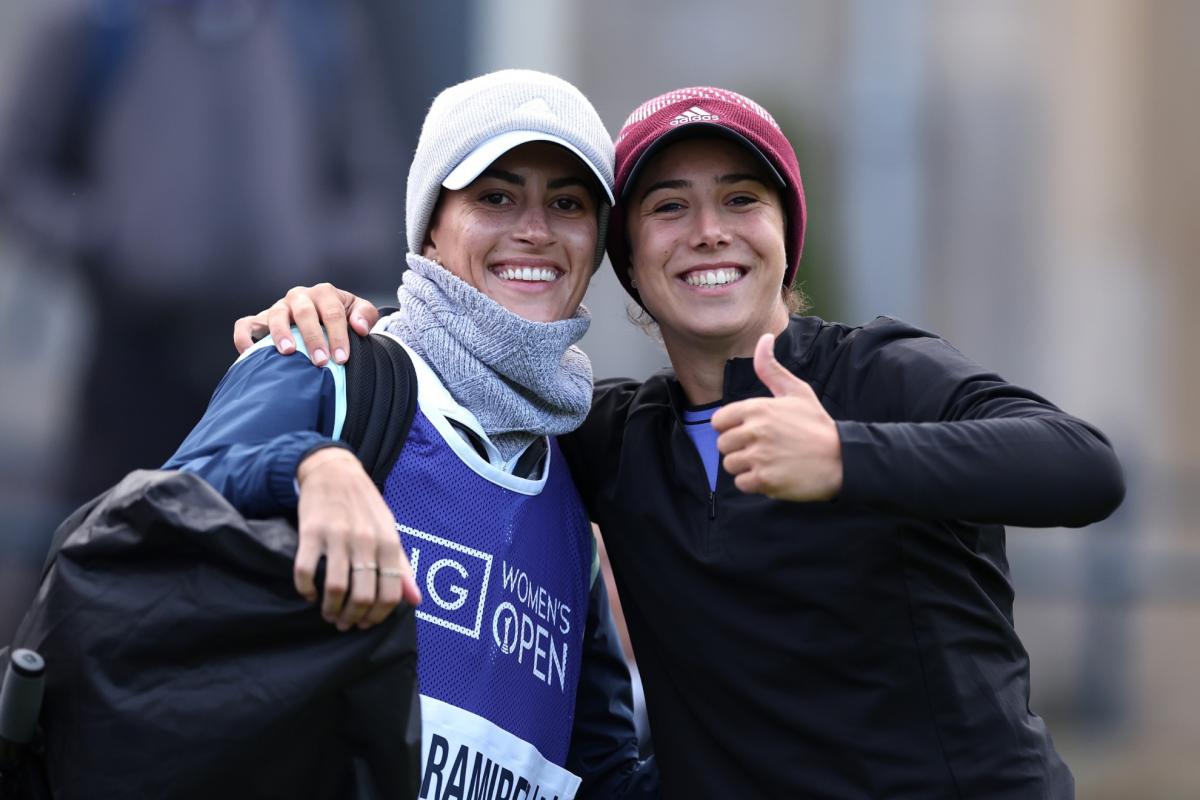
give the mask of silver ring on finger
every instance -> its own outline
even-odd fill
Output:
[[[404,571],[399,568],[380,568],[378,570],[380,577],[397,578],[403,577]]]

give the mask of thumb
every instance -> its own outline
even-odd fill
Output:
[[[802,380],[791,373],[778,362],[773,353],[775,337],[770,334],[764,334],[757,342],[754,355],[754,369],[759,378],[775,397],[800,395],[807,387]]]
[[[342,304],[347,308],[347,312],[352,328],[362,336],[366,336],[380,317],[378,309],[371,303],[346,291]]]

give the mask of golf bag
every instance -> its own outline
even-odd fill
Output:
[[[292,566],[298,540],[293,519],[246,520],[201,478],[185,472],[137,471],[78,510],[56,532],[37,595],[12,645],[38,652],[44,660],[44,697],[31,741],[0,743],[0,798],[400,798],[416,796],[419,774],[420,724],[414,611],[405,605],[372,629],[338,632],[293,587]],[[347,371],[348,412],[344,434],[378,485],[388,475],[406,439],[415,406],[415,377],[404,349],[384,336],[359,340]],[[8,667],[8,651],[0,651],[0,676]]]

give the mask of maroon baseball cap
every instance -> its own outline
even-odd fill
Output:
[[[646,101],[630,114],[616,139],[616,201],[608,227],[607,250],[617,276],[628,293],[640,303],[640,298],[629,282],[629,248],[626,237],[626,202],[640,172],[653,155],[669,144],[684,138],[709,135],[727,138],[744,146],[762,163],[781,188],[786,214],[785,235],[787,264],[783,285],[790,287],[795,279],[803,247],[806,218],[805,198],[797,159],[794,149],[772,116],[761,106],[743,95],[716,87],[694,87],[672,91]]]

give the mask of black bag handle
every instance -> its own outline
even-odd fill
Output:
[[[405,444],[417,406],[417,379],[411,359],[401,344],[385,334],[371,334],[364,338],[355,335],[355,342],[352,347],[353,356],[346,363],[347,416],[343,426],[342,440],[353,447],[376,486],[382,493],[386,481]]]

